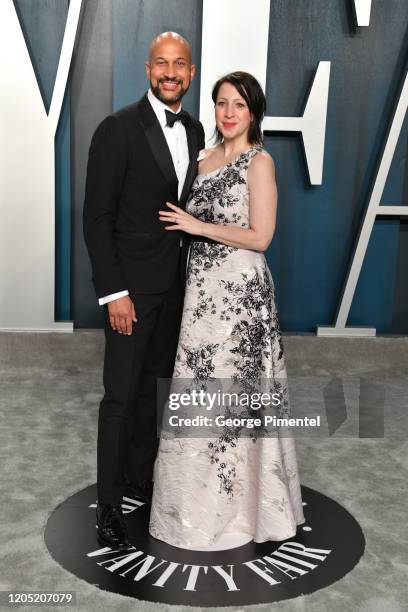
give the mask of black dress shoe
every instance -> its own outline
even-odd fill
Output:
[[[149,505],[151,502],[153,491],[153,481],[140,481],[136,483],[129,483],[126,487],[124,495],[130,497],[136,498]]]
[[[98,528],[97,527],[98,540],[100,544],[114,548],[124,549],[130,547],[130,543],[128,539],[127,529],[125,523],[121,507],[120,505],[105,504],[101,505],[98,504],[96,511],[97,522]]]

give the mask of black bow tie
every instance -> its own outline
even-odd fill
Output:
[[[178,121],[182,121],[181,122],[185,127],[189,125],[190,123],[190,117],[188,113],[182,109],[179,113],[175,113],[168,110],[165,110],[166,118],[167,122],[166,125],[170,127],[173,127],[174,123]]]

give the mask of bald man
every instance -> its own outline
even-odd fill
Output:
[[[181,101],[195,75],[189,43],[177,33],[167,32],[155,37],[149,48],[149,58],[145,65],[150,88],[141,100],[105,118],[95,131],[89,151],[84,209],[84,235],[92,266],[93,281],[99,303],[105,312],[105,354],[103,378],[105,393],[99,408],[97,459],[97,486],[98,494],[97,517],[99,543],[125,549],[129,543],[121,506],[124,493],[138,497],[147,503],[151,497],[153,468],[158,446],[156,410],[156,378],[171,378],[173,369],[181,319],[187,254],[187,236],[177,231],[167,232],[158,217],[167,200],[184,207],[197,171],[197,157],[200,149],[204,148],[204,133],[202,125],[181,108]]]

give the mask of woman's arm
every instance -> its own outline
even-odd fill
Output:
[[[275,229],[277,201],[277,190],[275,178],[275,169],[273,160],[267,152],[261,152],[254,157],[248,170],[249,206],[249,228],[241,228],[234,225],[215,224],[201,221],[173,204],[166,203],[174,212],[160,211],[160,220],[165,221],[172,221],[173,225],[166,226],[165,230],[181,230],[189,234],[202,236],[233,247],[258,251],[265,251],[271,242]]]

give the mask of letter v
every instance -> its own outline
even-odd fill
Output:
[[[1,298],[0,329],[16,330],[72,331],[72,322],[55,322],[54,308],[55,296],[55,164],[54,141],[70,67],[81,10],[82,0],[71,0],[69,8],[50,109],[47,116],[16,11],[12,0],[0,0],[0,88],[2,92],[0,99],[0,130],[2,137],[2,146],[0,150],[0,199],[2,203],[2,221],[0,225],[0,294]]]

